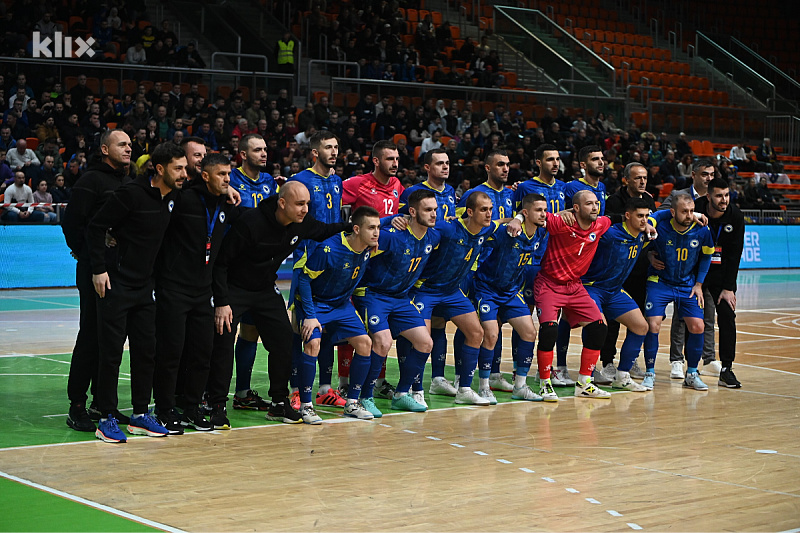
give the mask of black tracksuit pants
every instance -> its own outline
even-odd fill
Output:
[[[80,313],[79,330],[73,350],[71,359],[67,389],[69,399],[71,404],[85,404],[87,400],[87,392],[90,388],[93,396],[96,392],[99,350],[98,346],[97,297],[92,281],[91,263],[87,260],[78,260],[76,267],[76,284],[79,292],[80,304]]]
[[[156,290],[156,351],[154,384],[154,396],[157,409],[161,412],[166,412],[176,406],[176,390],[180,381],[180,393],[183,398],[181,407],[198,406],[208,379],[214,334],[214,311],[210,289],[195,296],[188,295],[180,291],[158,286]]]
[[[229,290],[229,301],[234,315],[230,333],[226,329],[222,335],[214,334],[214,351],[211,361],[211,368],[207,387],[209,404],[226,404],[233,372],[234,344],[237,328],[243,314],[249,311],[265,348],[269,352],[268,363],[268,372],[270,383],[269,396],[275,401],[282,401],[289,396],[288,384],[291,372],[291,357],[292,329],[289,320],[284,299],[277,288],[256,292],[230,285]]]
[[[99,358],[96,403],[98,407],[104,415],[110,413],[118,407],[117,389],[125,339],[129,339],[131,387],[131,395],[134,414],[146,413],[151,399],[155,361],[155,317],[156,307],[154,289],[152,281],[140,287],[127,286],[111,277],[111,290],[107,289],[104,299],[97,297]]]

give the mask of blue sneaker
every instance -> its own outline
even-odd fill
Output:
[[[362,398],[361,401],[362,406],[370,412],[376,418],[380,418],[383,416],[381,411],[377,408],[374,400],[374,396],[369,398]]]
[[[654,372],[645,372],[644,379],[643,377],[642,385],[645,389],[649,390],[653,390],[654,386],[655,374]]]
[[[700,378],[697,372],[687,373],[683,383],[683,388],[689,388],[700,391],[707,391],[708,387]]]
[[[135,417],[132,415],[127,428],[129,433],[136,435],[144,435],[152,437],[163,437],[168,435],[169,431],[152,416],[152,411],[149,411],[143,415]]]
[[[95,433],[96,437],[105,442],[114,443],[125,443],[127,439],[124,433],[120,429],[116,419],[110,414],[104,421],[102,419],[99,423]]]
[[[391,409],[415,412],[423,412],[427,410],[427,408],[416,401],[411,394],[406,394],[393,397],[391,401]]]

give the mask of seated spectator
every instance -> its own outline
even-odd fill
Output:
[[[649,151],[650,158],[649,160],[651,165],[661,165],[665,158],[663,153],[659,142],[657,140],[651,144],[651,148]]]
[[[194,135],[202,139],[204,143],[210,150],[217,151],[218,149],[218,144],[214,132],[212,131],[210,123],[204,121],[194,133]],[[266,121],[263,121],[265,127],[266,125]]]
[[[678,164],[676,161],[674,152],[670,150],[662,162],[659,171],[661,177],[662,183],[673,183],[676,189],[683,189],[686,182],[681,179],[682,177],[678,169]]]
[[[48,183],[48,187],[54,184],[57,176],[62,174],[63,168],[55,166],[55,161],[53,155],[46,155],[42,161],[42,164],[37,168],[30,172],[32,181],[38,185],[39,181],[44,180]]]
[[[316,117],[314,108],[314,104],[311,102],[307,102],[303,111],[299,114],[297,122],[297,126],[300,131],[305,131],[309,125],[314,125],[316,122]],[[278,112],[278,121],[280,116],[280,112]]]
[[[194,41],[190,41],[186,46],[178,51],[175,58],[175,65],[179,67],[198,68],[205,68],[206,64],[196,49],[196,44]]]
[[[142,42],[138,40],[134,45],[128,48],[126,52],[125,64],[130,64],[143,65],[147,63],[147,55]]]
[[[132,149],[131,156],[131,161],[137,161],[141,156],[151,154],[152,149],[147,139],[147,132],[146,128],[138,128],[132,140],[131,149]]]
[[[692,150],[687,140],[685,132],[680,132],[679,136],[675,143],[675,149],[677,157],[682,159],[685,154],[693,155]]]
[[[74,156],[67,164],[67,168],[65,178],[64,176],[66,188],[71,191],[71,189],[82,175],[83,171],[81,168],[81,163],[79,159]]]
[[[737,166],[739,170],[746,171],[750,171],[754,166],[752,161],[750,158],[751,151],[746,146],[744,140],[741,140],[738,144],[732,147],[729,153],[729,159],[733,165]]]
[[[764,138],[762,143],[756,153],[758,161],[762,163],[766,168],[767,172],[773,173],[774,172],[780,172],[783,168],[777,159],[777,155],[774,149],[771,145],[771,140],[768,138]]]
[[[33,192],[29,186],[25,184],[26,178],[25,174],[21,170],[14,173],[14,184],[6,188],[4,200],[7,203],[27,203],[29,204],[34,202]],[[45,213],[35,210],[32,206],[19,208],[13,206],[6,209],[6,211],[0,216],[0,220],[11,223],[20,222],[41,222],[45,220]]]
[[[441,136],[441,130],[437,129],[432,133],[430,137],[423,139],[421,144],[420,157],[421,162],[424,158],[425,153],[431,150],[441,148],[443,144],[440,142]]]
[[[678,164],[678,173],[679,177],[683,179],[686,184],[691,178],[692,170],[693,158],[691,154],[684,154],[681,160]]]
[[[55,120],[53,116],[50,116],[45,119],[45,121],[39,125],[36,131],[36,136],[42,144],[47,139],[60,139],[59,133],[55,125]]]
[[[300,150],[304,150],[309,147],[310,138],[317,132],[315,125],[311,125],[303,132],[298,133],[294,138],[297,143]]]
[[[33,171],[35,167],[38,167],[41,163],[33,151],[27,148],[27,143],[26,139],[19,139],[14,149],[10,150],[7,154],[7,160],[12,170],[21,171],[27,175]]]
[[[48,182],[44,179],[40,179],[37,184],[37,189],[33,194],[34,203],[44,203],[53,204],[53,197],[48,191]],[[34,210],[43,213],[45,223],[54,223],[57,217],[55,210],[52,206],[37,206]]]
[[[173,123],[172,127],[168,131],[167,135],[167,139],[173,139],[176,133],[180,132],[182,137],[188,137],[189,135],[188,130],[185,128],[184,123],[182,118],[176,118]],[[241,138],[241,136],[238,137]]]
[[[457,199],[461,199],[467,191],[471,189],[471,185],[470,180],[465,178],[460,181],[460,183],[456,189],[455,192]]]
[[[68,203],[71,196],[71,189],[65,186],[65,177],[60,174],[56,178],[53,186],[49,190],[53,199],[53,203]]]
[[[11,132],[11,128],[4,124],[0,130],[0,149],[1,149],[7,152],[16,146],[16,140],[12,137]]]

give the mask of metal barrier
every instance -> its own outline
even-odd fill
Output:
[[[794,225],[800,223],[800,210],[770,210],[742,209],[741,211],[745,219],[746,224],[761,225]]]
[[[765,135],[771,139],[773,146],[783,146],[785,155],[800,156],[800,118],[789,115],[770,115],[766,117],[765,126]]]
[[[355,66],[356,68],[357,77],[361,78],[361,69],[360,64],[356,62],[340,61],[332,61],[312,59],[308,61],[307,69],[306,88],[308,101],[312,101],[312,86],[311,82],[312,72],[312,65],[328,65],[351,66]],[[300,86],[298,83],[298,89],[297,96],[300,96]],[[340,75],[340,77],[346,77]]]

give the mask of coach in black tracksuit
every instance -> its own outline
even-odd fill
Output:
[[[155,299],[153,271],[159,249],[168,226],[175,199],[174,191],[186,177],[185,168],[181,167],[176,176],[169,170],[173,161],[185,162],[185,156],[179,147],[166,143],[153,153],[154,167],[168,169],[151,179],[143,176],[118,189],[93,219],[89,226],[88,235],[94,286],[98,296],[98,334],[100,354],[98,373],[96,402],[104,417],[115,412],[118,402],[117,387],[125,337],[129,338],[131,375],[131,392],[134,416],[146,414],[151,399],[155,351]],[[105,235],[108,230],[117,242],[110,255],[105,253]]]
[[[207,380],[214,336],[214,302],[212,296],[212,270],[220,251],[226,230],[243,209],[228,203],[228,186],[231,167],[229,160],[220,154],[209,154],[202,160],[202,175],[186,183],[176,198],[169,225],[160,250],[156,271],[156,363],[154,379],[154,395],[158,420],[172,433],[182,433],[182,427],[190,425],[199,430],[212,429],[198,409]],[[176,384],[181,381],[181,408],[185,409],[181,419],[173,409],[176,404]]]
[[[719,337],[718,351],[721,367],[718,385],[730,388],[740,388],[741,385],[732,371],[732,365],[735,358],[736,340],[736,329],[735,318],[737,279],[741,257],[744,245],[745,223],[743,213],[730,201],[728,184],[723,178],[714,178],[708,185],[707,195],[696,200],[694,211],[705,214],[708,218],[708,226],[714,239],[715,250],[708,273],[703,284],[704,290],[708,290],[715,304]]]
[[[605,215],[623,214],[625,210],[625,204],[632,197],[642,198],[646,201],[651,212],[656,212],[655,200],[646,190],[648,172],[645,166],[638,163],[630,163],[623,169],[623,176],[627,181],[626,186],[621,188],[606,200]],[[644,312],[647,272],[649,265],[646,254],[640,254],[639,258],[622,288],[627,291],[639,307]],[[616,346],[620,328],[619,322],[609,319],[606,339],[600,356],[603,366],[613,363],[615,355],[617,351]]]
[[[72,190],[72,196],[64,214],[62,228],[67,244],[76,260],[76,282],[80,299],[80,316],[79,329],[71,359],[67,389],[70,406],[67,423],[72,428],[81,431],[95,431],[95,426],[86,408],[87,393],[91,387],[93,397],[95,393],[98,359],[97,315],[96,295],[92,281],[92,272],[86,235],[86,230],[92,218],[120,186],[130,181],[127,175],[131,154],[130,140],[127,134],[119,130],[110,130],[101,137],[102,162],[93,166],[77,181]],[[126,416],[116,413],[125,422]],[[99,413],[91,409],[96,418]]]
[[[269,393],[273,403],[266,416],[271,419],[296,422],[302,419],[288,404],[288,383],[291,371],[291,352],[292,330],[287,314],[285,302],[276,284],[278,267],[295,249],[300,241],[307,239],[321,241],[351,227],[346,223],[325,224],[316,220],[308,212],[309,192],[302,184],[289,182],[281,187],[280,194],[269,198],[240,216],[223,241],[222,249],[213,269],[213,284],[216,330],[221,336],[216,337],[208,388],[209,401],[215,409],[225,405],[232,377],[235,333],[243,312],[250,311],[263,343],[268,352]]]

